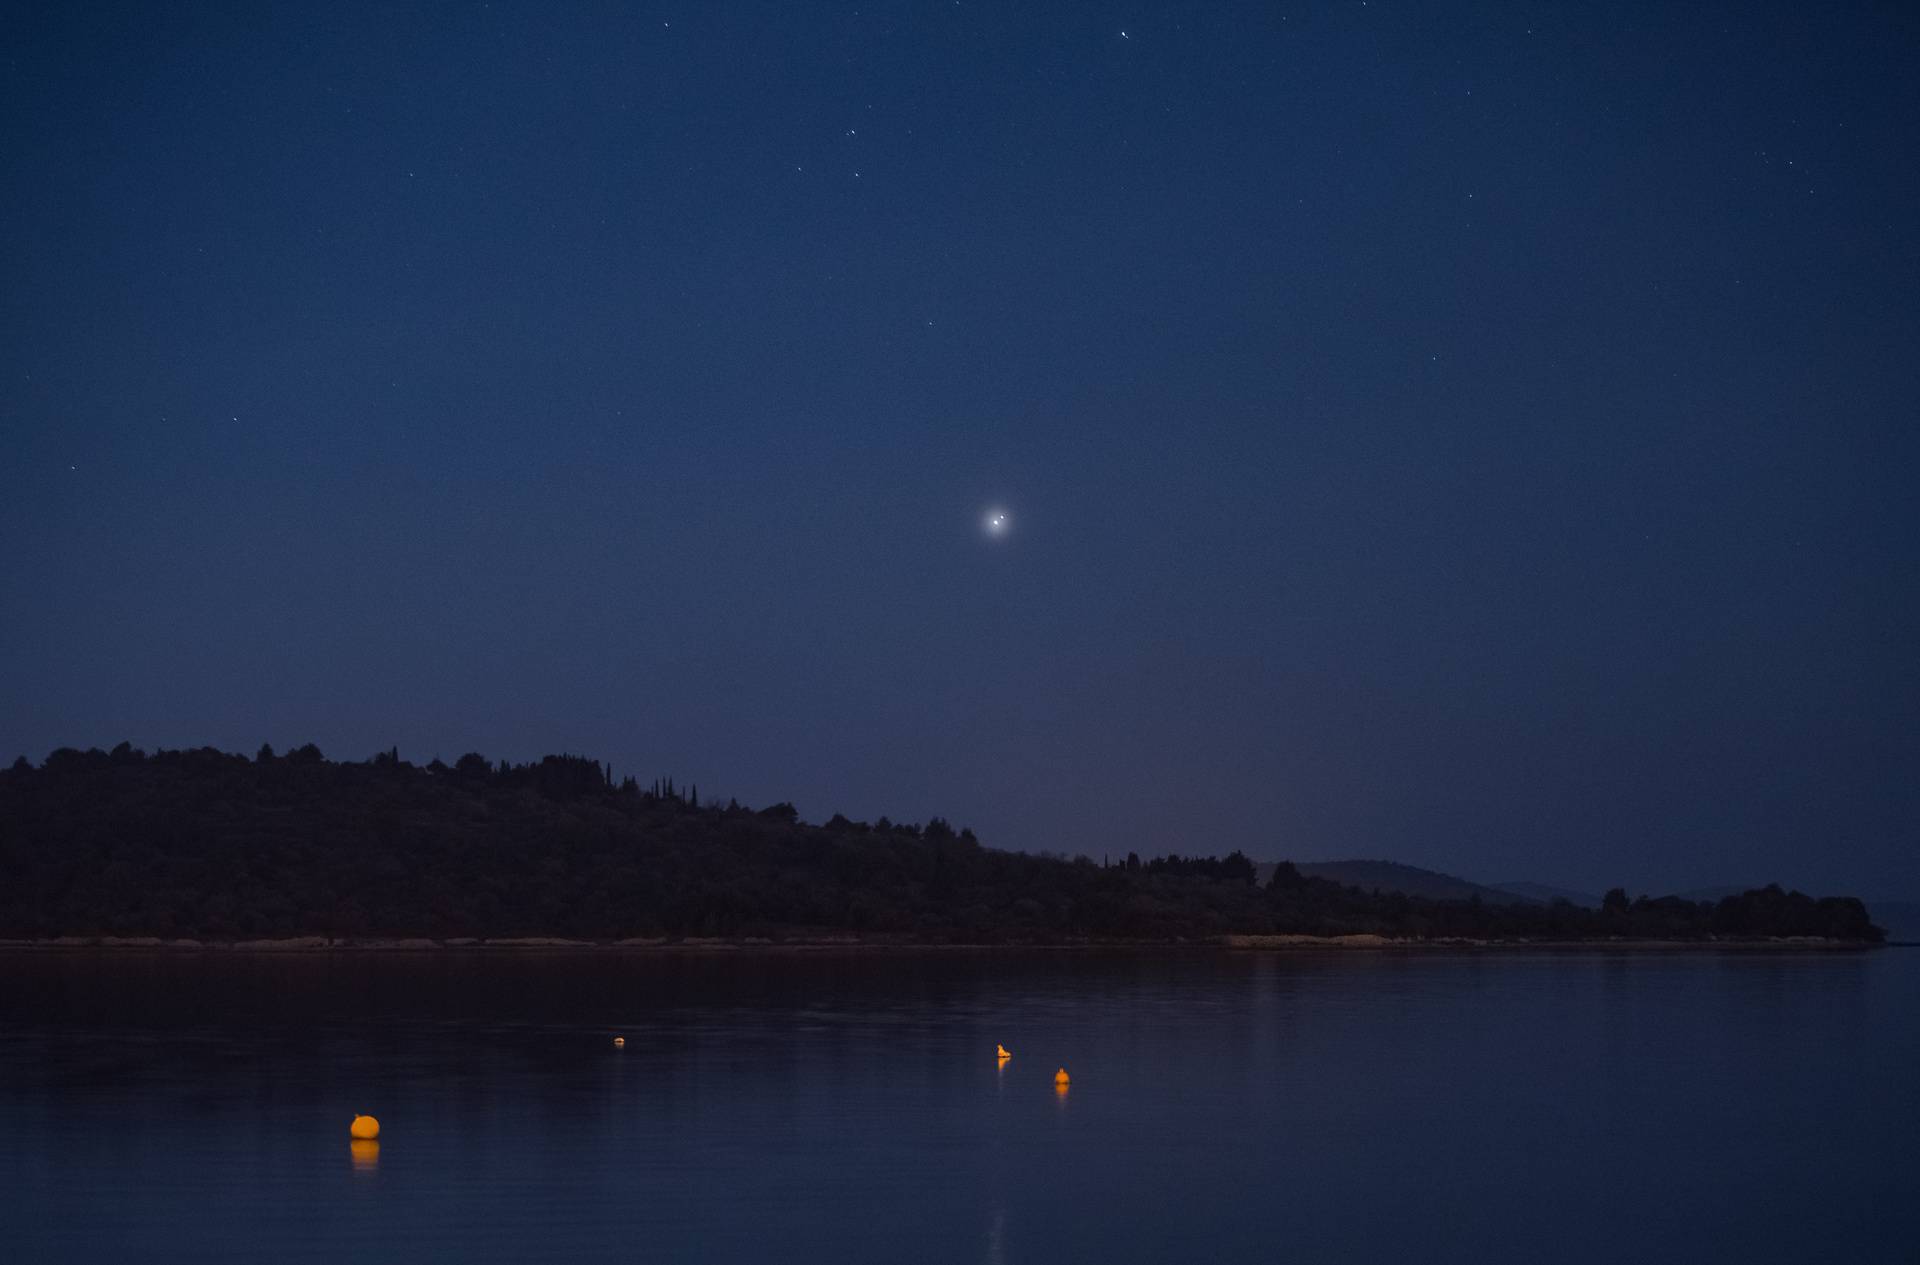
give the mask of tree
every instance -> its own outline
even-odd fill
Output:
[[[1623,916],[1630,910],[1631,903],[1624,888],[1616,887],[1609,890],[1603,898],[1601,906],[1602,912],[1610,915]]]
[[[833,819],[824,827],[800,820],[792,805],[694,813],[672,799],[610,790],[605,766],[581,756],[550,756],[519,766],[469,753],[452,776],[398,761],[329,763],[311,745],[271,763],[209,748],[157,752],[137,761],[63,747],[37,768],[21,759],[0,780],[0,937],[156,935],[210,938],[315,934],[468,936],[555,935],[604,940],[653,935],[807,936],[857,930],[934,942],[1206,938],[1234,932],[1559,939],[1829,936],[1860,945],[1882,939],[1860,901],[1761,888],[1710,906],[1673,897],[1632,901],[1616,888],[1605,913],[1573,906],[1426,899],[1310,878],[1282,863],[1263,892],[1248,881],[1253,865],[1243,854],[1166,856],[1111,865],[987,849],[940,817],[921,827]]]
[[[1281,861],[1275,867],[1268,881],[1268,889],[1275,891],[1297,889],[1305,885],[1306,880],[1293,863],[1289,861]]]

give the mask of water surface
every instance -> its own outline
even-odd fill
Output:
[[[1920,949],[1865,954],[1008,952],[618,954],[567,952],[277,955],[82,952],[0,954],[0,1225],[18,1261],[1213,1261],[1884,1261],[1920,1259]],[[382,1120],[379,1154],[353,1154],[346,1129],[356,1110]]]

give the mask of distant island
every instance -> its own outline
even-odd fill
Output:
[[[591,759],[563,754],[516,766],[469,753],[453,763],[410,764],[395,749],[361,762],[328,761],[314,746],[247,757],[206,748],[146,754],[123,743],[111,751],[58,749],[37,767],[22,757],[0,775],[0,941],[85,942],[532,943],[840,942],[938,944],[1192,943],[1283,944],[1314,938],[1407,942],[1747,944],[1785,939],[1860,947],[1884,941],[1861,900],[1761,888],[1707,901],[1608,893],[1598,909],[1568,902],[1422,896],[1318,878],[1287,862],[1259,868],[1248,856],[1061,858],[995,850],[943,820],[804,823],[793,807],[711,803],[666,779],[644,786]]]

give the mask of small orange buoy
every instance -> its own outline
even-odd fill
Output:
[[[1070,1078],[1063,1067],[1056,1072],[1054,1079],[1054,1083],[1058,1086],[1064,1087],[1070,1083]]]
[[[615,1037],[613,1040],[613,1045],[617,1048],[624,1048],[626,1043],[624,1037]]]
[[[355,1114],[350,1127],[351,1138],[359,1140],[370,1141],[378,1138],[380,1129],[377,1119],[369,1115]]]
[[[997,1059],[1004,1060],[1011,1058],[1010,1052],[1002,1045],[996,1044]]]

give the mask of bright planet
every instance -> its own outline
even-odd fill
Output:
[[[204,1255],[305,1265],[578,1260],[1269,1265],[1276,1257],[1485,1265],[1920,1261],[1920,384],[1920,110],[1920,1],[1342,0],[445,3],[25,0],[0,11],[0,1264],[89,1265]]]

